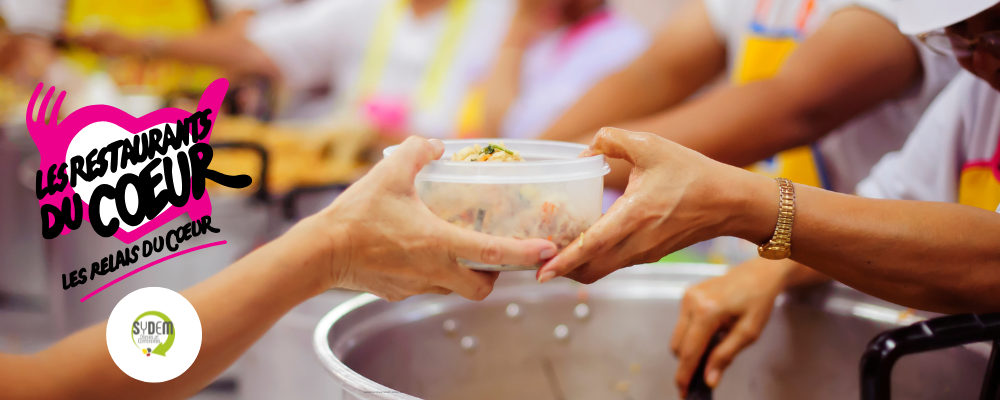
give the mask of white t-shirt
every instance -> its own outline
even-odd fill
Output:
[[[47,36],[52,36],[59,32],[63,19],[65,0],[0,0],[0,14],[4,19],[9,30],[16,34],[31,33]]]
[[[336,0],[332,1],[314,1],[293,12],[285,12],[273,17],[255,19],[247,28],[247,37],[265,51],[278,66],[287,85],[292,89],[306,89],[327,83],[334,89],[334,114],[352,112],[355,99],[351,99],[361,76],[362,66],[384,8],[393,0]],[[512,8],[507,0],[475,0],[436,102],[427,107],[411,107],[406,127],[411,133],[433,137],[446,137],[454,135],[462,106],[471,87],[486,76],[509,24]],[[379,96],[413,100],[437,51],[447,24],[446,10],[442,8],[420,19],[415,18],[411,8],[407,8],[393,32],[387,58],[375,92]]]
[[[602,11],[574,27],[564,28],[545,36],[527,50],[523,58],[519,98],[509,107],[501,128],[501,136],[508,138],[533,138],[544,131],[593,86],[607,76],[625,67],[646,50],[651,40],[649,32],[636,22],[611,12]]]
[[[850,193],[861,179],[868,175],[871,167],[886,153],[900,148],[929,104],[959,70],[959,66],[952,58],[936,54],[914,40],[914,46],[918,50],[924,69],[924,79],[898,98],[889,100],[848,122],[819,140],[818,147],[831,190]],[[856,6],[872,10],[895,24],[894,2],[890,0],[815,0],[811,14],[804,11],[809,0],[703,0],[713,26],[719,36],[727,45],[729,74],[743,55],[745,35],[761,32],[765,35],[790,35],[801,41],[819,29],[832,14],[847,7]],[[770,6],[759,7],[758,2],[767,2]]]
[[[948,202],[958,202],[961,176],[965,167],[977,164],[994,168],[995,179],[1000,180],[1000,159],[996,159],[1000,137],[1000,94],[986,82],[963,70],[935,101],[901,150],[886,155],[872,170],[872,174],[858,185],[857,192],[861,196],[877,198]]]

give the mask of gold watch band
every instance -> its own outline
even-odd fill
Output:
[[[776,180],[779,186],[779,212],[775,231],[772,238],[766,243],[758,247],[758,252],[760,256],[767,259],[776,260],[788,258],[791,254],[791,236],[794,217],[795,201],[794,185],[790,180],[783,178],[777,178]]]

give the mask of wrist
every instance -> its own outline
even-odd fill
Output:
[[[740,169],[741,173],[734,177],[727,187],[731,188],[730,192],[729,206],[725,208],[726,215],[720,236],[734,236],[758,245],[765,243],[773,236],[779,215],[779,202],[780,194],[777,182],[770,178]]]
[[[351,256],[350,238],[340,221],[325,218],[321,213],[304,219],[294,226],[286,235],[289,242],[305,255],[306,263],[306,272],[317,284],[316,290],[317,294],[332,288],[340,287],[344,273],[349,267]]]
[[[761,258],[756,258],[733,268],[740,269],[747,273],[757,277],[756,282],[775,296],[783,292],[793,285],[793,281],[796,263],[785,260],[774,261]]]

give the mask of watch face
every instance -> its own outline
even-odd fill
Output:
[[[759,249],[759,255],[763,258],[771,260],[779,260],[787,258],[790,256],[790,251],[784,249],[772,247],[768,247]]]

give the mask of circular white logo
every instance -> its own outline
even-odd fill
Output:
[[[135,291],[126,296],[116,305],[109,318],[106,331],[106,337],[110,355],[118,367],[132,378],[149,383],[165,382],[178,377],[190,367],[198,356],[202,342],[202,327],[196,310],[182,295],[169,289],[154,287],[147,287]]]

